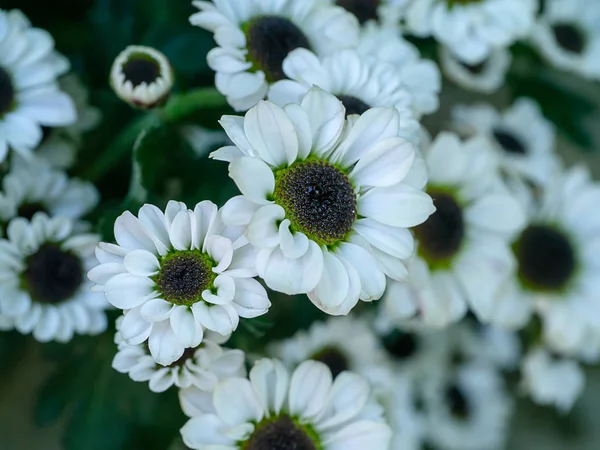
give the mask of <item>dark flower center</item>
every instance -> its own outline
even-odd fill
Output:
[[[291,51],[298,48],[311,49],[308,39],[302,31],[293,23],[289,20],[278,16],[263,16],[255,19],[248,24],[246,34],[249,60],[253,63],[255,69],[263,70],[269,83],[286,78],[282,66],[284,60]]]
[[[304,428],[298,425],[287,415],[283,415],[267,422],[263,424],[259,424],[254,432],[246,443],[242,444],[241,449],[246,450],[317,450],[314,440],[307,433]]]
[[[168,367],[172,367],[170,368],[184,366],[187,360],[194,359],[195,354],[199,347],[194,347],[196,348],[185,348],[185,349],[181,357],[177,360],[170,364]]]
[[[519,264],[519,275],[522,281],[529,287],[537,290],[548,291],[560,290],[568,283],[575,271],[576,265],[576,256],[572,245],[563,232],[548,226],[540,225],[533,225],[525,229],[513,247]]]
[[[500,129],[494,129],[492,132],[494,138],[497,142],[503,149],[506,153],[515,154],[521,154],[523,155],[527,153],[527,148],[518,137],[511,133]]]
[[[178,251],[167,256],[162,260],[160,272],[155,278],[157,290],[161,293],[164,299],[176,305],[191,305],[201,300],[201,295],[203,291],[211,288],[216,275],[211,269],[214,265],[208,256],[198,251],[190,250],[192,251]]]
[[[324,161],[297,162],[290,167],[279,171],[276,175],[276,180],[274,194],[275,201],[284,208],[294,230],[301,232],[320,245],[332,245],[345,239],[350,231],[357,216],[356,196],[352,185],[347,175],[338,168]]]
[[[358,20],[361,25],[370,20],[378,20],[377,10],[382,0],[337,0],[336,4],[342,7],[354,15]]]
[[[383,337],[382,342],[384,347],[388,353],[397,359],[401,360],[405,360],[410,358],[418,351],[419,345],[416,335],[398,330],[394,330],[394,331]]]
[[[12,109],[15,98],[15,92],[12,81],[11,77],[7,71],[0,67],[0,117]]]
[[[422,224],[414,228],[414,232],[418,242],[418,253],[431,264],[448,262],[459,250],[464,234],[464,225],[462,209],[453,196],[446,192],[429,191],[437,210]]]
[[[131,82],[134,88],[144,83],[149,85],[156,81],[159,77],[161,72],[159,63],[149,56],[142,54],[135,54],[130,57],[128,61],[123,64],[122,71],[126,80]]]
[[[22,282],[34,300],[42,303],[57,304],[67,300],[75,294],[83,282],[83,266],[79,257],[69,251],[64,251],[54,244],[44,244],[38,251],[26,259],[26,268],[22,275]]]
[[[462,391],[457,385],[451,385],[446,388],[445,395],[446,401],[450,410],[451,414],[458,418],[462,419],[466,419],[469,414],[469,403],[466,397]]]
[[[34,215],[38,212],[48,213],[47,209],[40,203],[35,202],[31,203],[25,203],[18,207],[17,216],[25,218],[31,220]]]
[[[352,96],[342,95],[338,95],[337,97],[342,103],[346,110],[346,117],[352,114],[356,114],[361,115],[368,110],[370,106],[361,100],[357,98]]]
[[[318,352],[310,358],[314,360],[319,361],[327,365],[331,371],[333,378],[337,377],[340,373],[344,371],[349,370],[349,365],[348,360],[345,354],[338,349],[333,347],[328,347]]]
[[[485,60],[481,62],[476,64],[470,64],[462,62],[459,63],[467,70],[474,75],[478,75],[482,73],[486,67],[487,61]]]
[[[552,28],[556,41],[561,48],[566,51],[571,53],[580,54],[583,52],[586,44],[586,37],[582,30],[571,24],[565,23],[554,24]]]

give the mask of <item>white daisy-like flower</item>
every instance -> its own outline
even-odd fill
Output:
[[[404,39],[396,27],[381,27],[369,22],[362,30],[357,50],[364,60],[374,60],[392,65],[397,75],[411,95],[412,99],[411,105],[415,114],[419,116],[435,112],[439,106],[439,94],[441,90],[441,73],[435,62],[422,58],[416,46]]]
[[[269,355],[278,358],[288,367],[295,367],[303,361],[311,359],[322,362],[328,366],[334,378],[342,372],[349,370],[359,374],[369,381],[373,387],[377,388],[384,384],[389,384],[391,376],[386,363],[386,355],[368,320],[362,317],[345,316],[347,317],[332,318],[325,322],[316,322],[306,331],[300,331],[290,339],[272,344],[269,349]]]
[[[585,373],[576,361],[554,355],[542,347],[538,347],[529,351],[525,356],[522,362],[522,374],[521,389],[530,395],[535,402],[542,405],[553,405],[561,411],[566,413],[570,410],[583,391],[585,384]]]
[[[110,78],[111,85],[116,94],[124,101],[138,108],[149,109],[163,104],[169,96],[174,80],[173,71],[166,56],[152,47],[140,46],[129,46],[119,54],[114,61],[111,69]]]
[[[31,219],[34,214],[41,211],[52,217],[59,216],[76,220],[88,213],[96,206],[99,200],[99,195],[96,189],[91,183],[77,179],[71,179],[62,171],[52,168],[42,162],[29,162],[31,163],[15,166],[2,180],[2,189],[0,193],[0,221],[5,227],[11,219],[18,216]]]
[[[586,0],[546,0],[544,8],[536,23],[531,35],[531,40],[541,53],[551,64],[590,79],[600,79],[600,4],[596,2],[590,2]]]
[[[190,388],[205,391],[212,391],[220,380],[230,377],[236,377],[245,376],[245,354],[240,350],[220,347],[228,338],[215,333],[207,332],[199,347],[185,350],[181,358],[166,367],[156,363],[150,354],[147,346],[143,344],[133,346],[126,343],[122,338],[119,330],[123,319],[123,315],[117,319],[117,331],[115,340],[118,345],[118,351],[113,360],[112,367],[119,372],[128,374],[132,380],[140,382],[149,382],[149,388],[154,392],[163,392],[172,386],[183,389]]]
[[[495,370],[484,365],[465,364],[455,370],[433,376],[425,381],[423,396],[426,418],[427,440],[437,448],[445,450],[490,450],[503,448],[508,432],[508,425],[513,404],[511,398],[505,390],[501,377]]]
[[[448,47],[459,59],[469,64],[476,64],[482,62],[496,49],[509,46],[517,40],[528,35],[532,28],[538,5],[536,0],[414,0],[408,5],[405,16],[405,24],[408,31],[420,37],[432,36],[438,41]]]
[[[36,213],[30,221],[20,217],[12,220],[7,229],[8,238],[0,240],[0,315],[13,322],[15,328],[23,334],[32,333],[35,339],[42,342],[54,340],[61,342],[69,341],[75,334],[98,334],[106,329],[107,322],[104,310],[109,306],[103,296],[90,290],[91,283],[86,280],[85,273],[95,264],[94,249],[100,240],[96,234],[74,234],[72,221],[63,217],[50,218],[45,213]]]
[[[53,167],[64,169],[70,168],[74,163],[77,152],[82,142],[83,134],[91,130],[97,125],[101,118],[100,110],[89,104],[89,92],[77,75],[73,74],[68,74],[59,79],[60,88],[73,99],[77,112],[77,120],[74,124],[64,127],[50,129],[43,127],[44,136],[40,145],[35,151],[35,156]]]
[[[268,99],[281,107],[291,103],[300,103],[309,90],[316,85],[325,91],[333,94],[343,103],[347,115],[356,114],[360,115],[373,107],[395,107],[400,115],[400,135],[416,143],[420,136],[420,126],[411,107],[412,97],[403,83],[400,74],[393,65],[379,61],[373,58],[365,59],[354,49],[341,50],[321,59],[309,50],[300,48],[292,51],[285,59],[282,67],[287,79],[275,82],[269,89]]]
[[[529,218],[529,225],[513,238],[511,248],[517,262],[517,273],[505,283],[495,302],[490,319],[499,326],[519,328],[525,325],[534,310],[539,314],[542,324],[542,336],[549,347],[558,353],[578,356],[588,359],[596,359],[600,354],[600,287],[598,249],[600,225],[600,215],[596,212],[600,199],[600,186],[590,180],[589,174],[584,167],[576,167],[565,172],[542,190],[540,198],[535,198],[525,205]]]
[[[469,306],[481,321],[489,320],[494,298],[503,282],[513,274],[515,261],[509,247],[512,238],[525,224],[525,214],[519,202],[501,186],[498,169],[493,153],[482,138],[473,138],[463,143],[453,133],[441,133],[424,156],[429,172],[429,181],[427,192],[433,197],[436,211],[426,222],[413,229],[417,244],[416,257],[409,264],[409,283],[390,282],[384,298],[384,309],[398,318],[412,319],[429,326],[442,327],[463,317]]]
[[[512,54],[505,48],[501,48],[493,50],[486,59],[476,64],[468,64],[461,61],[450,51],[446,48],[442,46],[440,49],[440,60],[441,66],[446,77],[461,87],[466,90],[489,94],[495,92],[504,84],[506,76],[512,61]]]
[[[404,9],[410,0],[327,0],[328,2],[342,7],[354,15],[358,21],[363,26],[371,22],[393,26],[397,26],[402,16]]]
[[[22,13],[16,10],[8,11],[0,10],[0,162],[6,159],[9,148],[27,158],[31,158],[32,151],[42,140],[42,126],[53,127],[69,125],[76,121],[76,109],[70,97],[58,88],[57,77],[68,70],[68,61],[54,51],[54,42],[50,34],[43,30],[33,27]]]
[[[288,294],[306,293],[314,304],[329,314],[346,315],[359,300],[370,301],[380,298],[385,288],[385,275],[398,280],[407,276],[403,261],[413,255],[413,239],[408,228],[422,223],[434,210],[431,198],[422,191],[426,179],[421,172],[413,168],[417,161],[414,146],[398,135],[400,128],[399,113],[393,108],[372,108],[360,116],[351,115],[346,121],[344,106],[336,97],[313,87],[299,104],[289,104],[283,108],[264,100],[243,117],[224,116],[220,122],[236,146],[225,147],[213,153],[212,157],[230,162],[229,173],[243,194],[231,200],[223,210],[223,220],[230,225],[247,225],[245,236],[258,249],[257,268],[259,275],[271,289]]]
[[[366,448],[373,450],[388,450],[392,432],[381,416],[381,410],[371,406],[368,382],[352,372],[343,372],[334,379],[326,365],[316,361],[304,361],[290,375],[279,360],[262,359],[257,362],[250,372],[249,378],[231,378],[218,384],[213,394],[209,411],[188,421],[181,430],[184,443],[192,449],[252,450],[282,448],[293,448],[311,450],[362,450]]]
[[[240,317],[251,318],[265,314],[270,306],[265,289],[253,278],[256,274],[255,252],[243,236],[243,228],[225,226],[216,205],[209,201],[199,202],[192,212],[181,202],[170,201],[164,212],[152,205],[146,204],[140,209],[137,217],[129,212],[123,213],[115,222],[114,233],[117,244],[100,243],[95,253],[100,263],[87,274],[95,284],[94,290],[104,292],[109,303],[126,312],[119,331],[128,345],[139,345],[147,340],[151,355],[160,365],[169,365],[181,358],[185,349],[197,347],[202,342],[205,329],[229,336],[237,327]]]
[[[458,105],[453,108],[452,115],[453,124],[459,133],[468,136],[482,136],[486,138],[491,146],[495,150],[502,168],[510,178],[524,178],[537,184],[544,184],[555,177],[559,173],[561,165],[559,158],[555,151],[556,135],[554,125],[544,117],[536,102],[527,98],[518,98],[511,107],[501,112],[497,111],[493,106],[486,104],[477,104],[472,106]]]
[[[191,23],[213,32],[218,47],[211,50],[207,56],[209,66],[216,72],[215,85],[236,111],[246,111],[266,96],[269,84],[286,77],[282,67],[285,57],[293,50],[299,48],[309,49],[320,55],[326,55],[340,49],[355,47],[358,40],[359,26],[355,17],[344,9],[319,0],[221,0],[216,2],[200,1],[192,2],[201,11],[189,17]]]

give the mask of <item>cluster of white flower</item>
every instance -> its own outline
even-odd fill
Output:
[[[465,88],[491,93],[501,85],[511,64],[510,45],[528,38],[554,65],[600,80],[600,7],[578,1],[532,0],[196,0],[190,23],[212,32],[217,46],[206,55],[218,90],[238,115],[222,115],[220,123],[230,142],[209,155],[229,165],[229,175],[241,193],[220,206],[204,200],[191,207],[173,199],[162,209],[149,203],[120,215],[114,223],[114,243],[100,242],[84,218],[100,200],[95,188],[62,172],[73,164],[82,133],[95,124],[98,113],[88,107],[85,91],[73,78],[56,79],[69,69],[47,33],[31,27],[21,13],[0,11],[0,160],[9,163],[0,194],[0,328],[31,332],[39,341],[69,341],[74,334],[95,334],[107,329],[105,310],[111,306],[123,312],[116,322],[114,368],[159,393],[176,386],[183,412],[190,418],[180,431],[187,448],[207,450],[301,450],[406,449],[489,450],[503,447],[513,403],[503,372],[520,371],[521,389],[538,402],[569,410],[584,388],[581,364],[600,360],[600,212],[600,187],[582,166],[566,169],[555,150],[555,129],[532,100],[520,97],[503,113],[486,104],[453,107],[451,128],[430,139],[420,119],[438,110],[442,76],[435,62],[425,59],[405,35],[438,40],[440,63],[449,77]],[[242,321],[265,315],[281,294],[307,296],[306,304],[334,317],[284,341],[270,343],[258,359],[224,346]],[[175,74],[164,54],[146,47],[130,46],[116,58],[110,80],[117,95],[139,109],[160,108],[168,98]],[[186,137],[200,154],[208,142],[192,128]],[[225,141],[220,132],[208,140]],[[248,359],[257,359],[247,372]]]

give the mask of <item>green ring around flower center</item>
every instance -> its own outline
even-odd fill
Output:
[[[202,300],[202,293],[206,290],[210,290],[217,276],[212,270],[216,265],[210,256],[198,250],[187,250],[185,251],[174,251],[162,257],[160,272],[152,278],[156,284],[156,288],[163,298],[172,304],[190,306]]]
[[[237,447],[241,450],[323,450],[318,433],[310,424],[301,424],[299,420],[286,414],[281,414],[266,418],[256,424],[253,432],[247,440],[238,443]]]

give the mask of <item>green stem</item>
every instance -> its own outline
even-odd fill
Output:
[[[227,106],[226,98],[213,87],[205,87],[196,89],[185,93],[172,96],[163,109],[162,114],[163,120],[167,123],[176,122],[189,116],[199,110],[210,109]]]

